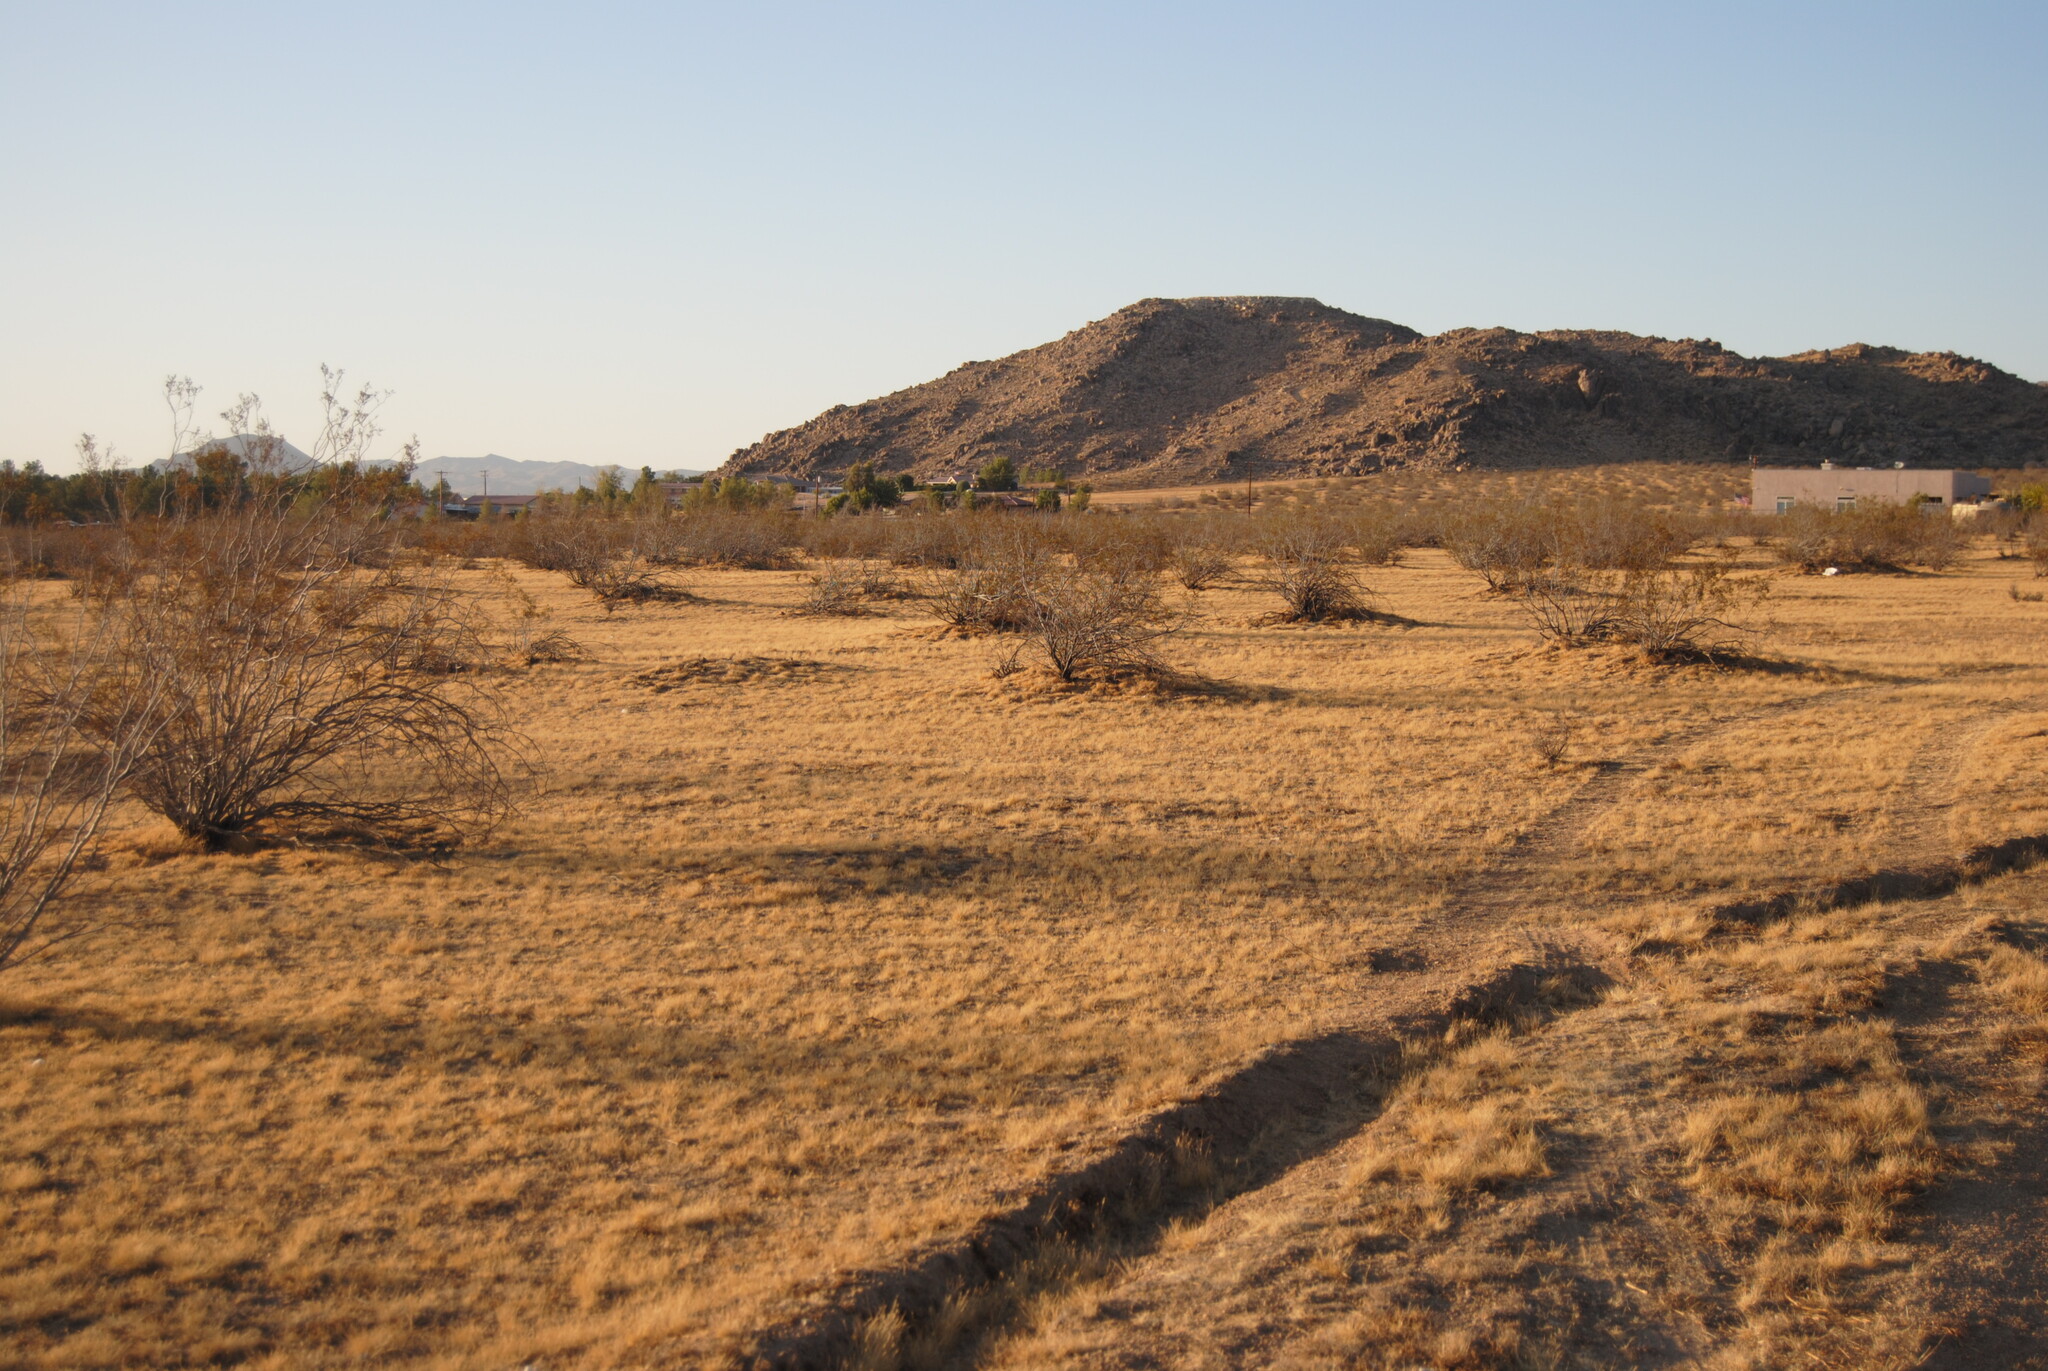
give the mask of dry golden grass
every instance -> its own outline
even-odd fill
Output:
[[[935,636],[914,605],[878,602],[861,618],[788,616],[808,589],[801,572],[694,572],[698,603],[604,611],[553,575],[510,574],[589,658],[525,671],[514,704],[551,770],[548,790],[490,840],[438,865],[308,845],[204,857],[131,814],[78,896],[121,926],[0,982],[0,1365],[503,1366],[710,1365],[850,1271],[941,1241],[1265,1045],[1345,1022],[1373,1001],[1378,966],[1585,785],[1616,787],[1522,892],[1546,919],[1583,890],[1643,905],[1667,969],[1550,1029],[1476,1040],[1400,1087],[1395,1107],[1359,1141],[1357,1195],[1395,1195],[1446,1289],[1512,1281],[1459,1215],[1581,1177],[1557,1133],[1632,1107],[1674,1033],[1703,1056],[1698,1075],[1653,1098],[1666,1173],[1684,1180],[1750,1322],[1806,1318],[1791,1301],[1834,1300],[1936,1168],[1926,1099],[1864,983],[1894,955],[1881,927],[1832,915],[1741,941],[1707,928],[1691,906],[1864,872],[1895,850],[1916,768],[1957,736],[1955,834],[2024,832],[2041,812],[2048,635],[1987,550],[1944,577],[1780,579],[1766,652],[1797,670],[1652,669],[1611,652],[1554,652],[1436,551],[1367,575],[1385,605],[1418,626],[1254,627],[1270,598],[1238,586],[1202,592],[1172,655],[1211,689],[1052,690],[1027,674],[991,680],[989,642]],[[1357,1314],[1344,1358],[1414,1346],[1445,1367],[1507,1357],[1520,1316],[1459,1322],[1428,1297]],[[2038,1016],[2039,970],[1986,933],[1987,993]],[[1109,1269],[1048,1253],[1047,1289],[1085,1290]],[[1555,765],[1537,735],[1562,712],[1584,721]],[[875,1359],[913,1334],[874,1329]],[[1357,1242],[1326,1258],[1355,1275]]]

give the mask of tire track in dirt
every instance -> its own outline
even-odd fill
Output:
[[[1372,976],[1373,1005],[1345,1026],[1263,1050],[1193,1098],[1151,1114],[1084,1163],[1046,1182],[1022,1202],[981,1222],[961,1239],[923,1248],[892,1268],[849,1273],[809,1300],[807,1308],[753,1336],[738,1360],[753,1367],[799,1368],[843,1365],[865,1321],[887,1311],[913,1329],[957,1311],[964,1295],[995,1284],[1050,1246],[1095,1241],[1110,1233],[1119,1248],[1142,1260],[1170,1221],[1235,1207],[1224,1223],[1253,1225],[1252,1215],[1317,1203],[1343,1176],[1333,1152],[1377,1116],[1384,1085],[1407,1045],[1444,1034],[1454,1023],[1510,1015],[1562,980],[1587,988],[1607,980],[1623,955],[1582,925],[1628,897],[1576,890],[1569,909],[1531,889],[1652,766],[1717,732],[1883,690],[1911,690],[1917,683],[1886,682],[1834,688],[1676,727],[1622,759],[1611,761],[1510,844],[1497,863],[1460,883],[1441,909],[1421,921],[1411,948],[1421,967]],[[1737,917],[1765,917],[1782,902],[1816,898],[1809,891],[1726,910]],[[1201,1263],[1183,1261],[1156,1277],[1134,1267],[1138,1280],[1198,1281]],[[1931,784],[1961,763],[1929,763],[1902,790]],[[1539,910],[1565,915],[1541,934],[1530,926]],[[1250,1255],[1230,1268],[1255,1278],[1260,1262]],[[1502,915],[1515,915],[1519,929],[1503,934]]]
[[[1068,1343],[1055,1364],[1092,1371],[1132,1368],[1262,1365],[1315,1341],[1321,1328],[1349,1313],[1288,1290],[1288,1274],[1317,1259],[1316,1242],[1326,1234],[1328,1215],[1343,1212],[1351,1186],[1352,1148],[1331,1147],[1263,1187],[1226,1200],[1169,1251],[1140,1255],[1103,1288],[1098,1323],[1106,1338],[1091,1342],[1086,1327],[1061,1329]],[[1984,734],[2024,703],[2008,700],[1916,756],[1893,802],[1893,825],[1902,838],[1898,870],[1780,895],[1773,900],[1724,906],[1719,921],[1741,929],[1800,908],[1859,903],[1893,894],[1932,896],[2048,853],[2048,837],[1980,847],[1957,861],[1939,820],[1948,812],[1955,777]],[[1705,1331],[1676,1320],[1662,1330],[1678,1360],[1698,1356]],[[1538,861],[1562,856],[1575,826],[1561,821],[1526,847]],[[1662,756],[1734,721],[1723,719],[1659,739],[1654,752]],[[1622,792],[1611,784],[1591,803],[1570,802],[1555,813],[1562,820],[1574,809],[1589,818]],[[1602,1174],[1617,1187],[1626,1180],[1626,1170],[1611,1156]],[[1585,1182],[1589,1213],[1612,1201],[1594,1193],[1589,1175]],[[1927,920],[1908,916],[1894,924],[1902,935]],[[1638,776],[1654,762],[1646,757],[1627,771]],[[1784,710],[1743,715],[1744,721]],[[1619,766],[1602,779],[1622,776]]]

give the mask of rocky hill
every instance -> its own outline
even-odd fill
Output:
[[[1643,460],[1726,461],[1757,455],[1770,462],[1998,466],[2048,461],[2048,389],[1955,353],[1913,353],[1862,344],[1780,358],[1745,358],[1710,340],[1670,340],[1611,332],[1460,329],[1433,336],[1300,297],[1146,299],[1054,341],[995,361],[969,362],[941,378],[854,406],[841,406],[736,452],[721,470],[752,475],[838,473],[857,460],[946,480],[1005,454],[1022,466],[1055,466],[1106,485],[1164,485],[1245,477],[1357,473],[1398,465],[1521,467]]]

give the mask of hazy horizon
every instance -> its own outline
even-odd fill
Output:
[[[304,447],[320,362],[390,390],[386,451],[416,432],[429,452],[495,452],[523,461],[708,468],[769,431],[1058,336],[1146,296],[1297,294],[1416,327],[1605,328],[1718,341],[1753,356],[1862,342],[1970,354],[2036,381],[2048,376],[2048,271],[2038,250],[2048,138],[2048,13],[2022,5],[1725,7],[1654,15],[1619,6],[1465,8],[1456,19],[1380,7],[1050,6],[996,14],[942,7],[542,7],[364,6],[341,31],[313,16],[215,4],[176,12],[117,4],[15,9],[0,19],[0,163],[13,211],[0,224],[0,457],[69,469],[76,435],[90,431],[135,463],[166,455],[158,386],[167,372],[198,380],[208,417],[246,390],[262,394],[278,430]]]

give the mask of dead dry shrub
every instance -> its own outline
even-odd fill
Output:
[[[1783,563],[1811,575],[1833,567],[1845,571],[1898,572],[1914,566],[1937,572],[1951,566],[1967,545],[1967,536],[1941,506],[1877,504],[1838,511],[1803,505],[1774,518],[1768,536],[1776,556]]]
[[[803,597],[791,613],[803,616],[859,617],[870,612],[866,603],[859,568],[834,562],[806,577]]]
[[[75,871],[95,850],[106,811],[156,726],[155,693],[148,681],[118,689],[111,643],[104,624],[88,619],[45,637],[34,630],[28,605],[18,599],[0,608],[0,972],[89,930],[90,922],[74,914],[59,921],[60,898]],[[83,727],[87,714],[96,714],[96,729]]]
[[[257,508],[169,527],[147,547],[141,575],[121,592],[91,597],[109,638],[114,670],[81,721],[86,736],[102,749],[117,745],[137,692],[149,692],[149,732],[125,780],[137,800],[210,849],[222,848],[261,825],[282,819],[348,827],[385,839],[454,844],[488,829],[510,809],[527,768],[524,742],[510,726],[490,674],[451,667],[474,662],[483,633],[474,600],[424,572],[354,564],[336,552],[380,531],[338,528],[339,516]]]
[[[1539,511],[1524,502],[1506,500],[1464,502],[1438,515],[1436,532],[1441,545],[1460,566],[1483,577],[1489,591],[1498,594],[1511,593],[1552,559],[1553,545],[1549,529]]]
[[[1711,660],[1731,656],[1762,631],[1742,617],[1761,604],[1768,590],[1765,581],[1733,579],[1722,565],[1604,573],[1573,566],[1552,566],[1526,575],[1512,594],[1545,641],[1575,647],[1607,642],[1634,648],[1649,660],[1662,663]]]
[[[1581,729],[1582,719],[1567,711],[1557,711],[1542,717],[1532,724],[1528,736],[1531,746],[1537,757],[1545,766],[1554,769],[1564,764]]]
[[[1122,578],[1155,575],[1167,566],[1176,540],[1157,516],[1137,515],[1092,514],[1083,516],[1067,516],[1054,521],[1053,534],[1072,556],[1075,564],[1087,570]]]
[[[1704,532],[1699,520],[1627,500],[1610,498],[1569,505],[1553,504],[1544,506],[1541,513],[1551,529],[1551,548],[1547,560],[1599,570],[1643,572],[1661,570],[1695,546]]]
[[[893,534],[886,554],[887,558],[896,567],[956,569],[967,559],[972,541],[972,515],[929,513],[913,517],[890,520],[883,523]]]
[[[674,578],[667,568],[673,564],[673,547],[658,561],[641,547],[651,538],[650,527],[629,521],[591,517],[564,517],[540,522],[513,545],[514,555],[535,569],[563,573],[573,585],[591,592],[608,614],[623,605],[684,601],[692,597]]]
[[[665,568],[647,561],[640,553],[629,551],[599,559],[570,573],[571,582],[590,591],[608,614],[623,605],[682,602],[695,598],[687,588],[677,582]]]
[[[2036,578],[2048,578],[2048,514],[2037,513],[2030,520],[2026,529],[2024,545],[2026,556],[2031,560]]]
[[[1035,529],[1019,526],[1026,522],[997,514],[977,521],[957,570],[928,572],[917,587],[933,616],[954,629],[972,633],[1023,631],[1031,626],[1033,597],[1038,582],[1054,565],[1054,551]]]
[[[1047,666],[1060,680],[1069,682],[1085,677],[1110,678],[1123,675],[1164,675],[1168,669],[1157,653],[1157,644],[1177,629],[1178,620],[1161,601],[1150,575],[1111,575],[1084,569],[1061,569],[1034,581],[1029,596],[1026,626]]]
[[[1196,592],[1211,588],[1224,580],[1233,570],[1234,560],[1226,549],[1206,542],[1189,541],[1177,544],[1168,555],[1168,568],[1177,584],[1186,590]]]
[[[710,508],[682,513],[674,518],[678,560],[688,563],[751,570],[790,570],[797,565],[801,540],[797,515],[787,510]]]
[[[1415,530],[1391,507],[1378,503],[1370,503],[1342,518],[1348,538],[1359,563],[1366,566],[1390,566],[1397,563],[1404,548],[1417,537]]]
[[[1493,594],[1517,594],[1547,569],[1565,567],[1599,571],[1652,572],[1664,569],[1698,542],[1705,528],[1699,519],[1625,500],[1613,498],[1579,503],[1534,503],[1503,498],[1464,505],[1438,516],[1438,540],[1461,566],[1482,576]]]
[[[1275,622],[1326,622],[1362,620],[1374,617],[1370,590],[1363,584],[1352,565],[1348,531],[1339,521],[1315,516],[1273,518],[1255,533],[1254,546],[1267,568],[1256,584],[1280,596],[1286,608],[1272,616]]]
[[[506,654],[513,662],[528,666],[563,663],[585,658],[588,654],[580,643],[562,629],[547,627],[548,612],[510,576],[500,576],[508,611],[505,628]]]

